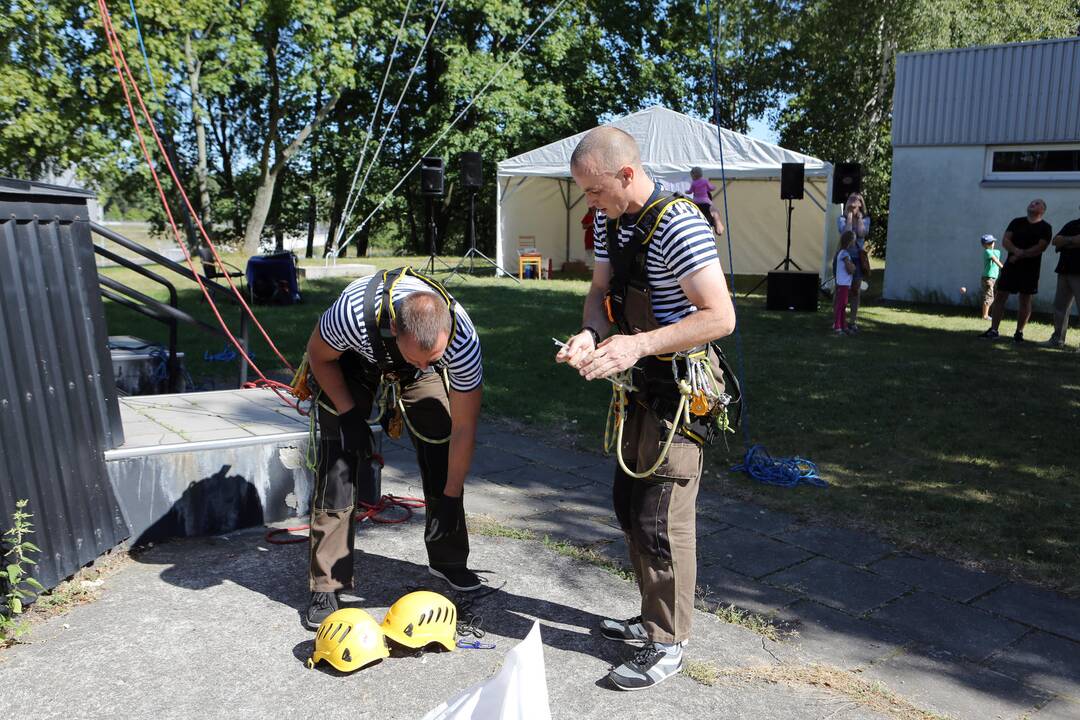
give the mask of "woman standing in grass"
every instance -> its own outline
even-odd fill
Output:
[[[838,336],[847,333],[845,312],[856,266],[852,258],[852,253],[855,241],[855,232],[848,230],[841,235],[839,248],[834,259],[835,290],[834,295],[834,321],[833,326],[834,334]]]
[[[857,317],[861,296],[861,287],[864,277],[868,279],[870,270],[869,259],[865,246],[871,222],[866,210],[864,198],[860,193],[854,192],[847,197],[843,214],[838,219],[838,229],[841,234],[850,231],[854,234],[853,247],[848,251],[855,268],[853,274],[849,295],[850,313],[848,327],[852,332],[858,332]]]

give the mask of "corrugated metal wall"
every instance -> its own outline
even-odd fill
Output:
[[[897,59],[892,131],[894,146],[936,145],[972,145],[1080,142],[1080,38],[1065,39],[1000,46],[899,55]]]
[[[105,470],[103,452],[124,442],[87,215],[87,194],[69,189],[0,179],[0,532],[10,527],[16,499],[28,499],[36,532],[30,539],[42,549],[32,574],[48,589],[127,537],[127,526]]]

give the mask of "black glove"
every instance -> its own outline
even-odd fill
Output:
[[[338,416],[339,432],[343,450],[350,452],[365,452],[370,449],[366,419],[355,405],[352,409]]]
[[[439,501],[437,509],[430,523],[425,539],[428,542],[436,541],[455,533],[459,530],[463,500],[462,496],[455,497],[444,495]]]

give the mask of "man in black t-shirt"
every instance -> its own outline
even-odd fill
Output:
[[[1054,303],[1054,331],[1051,337],[1042,344],[1052,347],[1064,347],[1071,309],[1074,299],[1080,298],[1080,217],[1067,223],[1052,240],[1059,257],[1055,271],[1057,275],[1057,285]]]
[[[1035,199],[1028,204],[1026,217],[1019,217],[1012,220],[1005,231],[1002,244],[1009,255],[997,282],[995,297],[991,310],[992,326],[980,337],[993,339],[999,336],[999,328],[1009,296],[1013,293],[1019,293],[1017,323],[1014,339],[1017,343],[1024,342],[1023,330],[1031,316],[1032,298],[1038,291],[1041,257],[1049,245],[1053,234],[1051,225],[1042,219],[1046,211],[1046,203],[1041,199]]]

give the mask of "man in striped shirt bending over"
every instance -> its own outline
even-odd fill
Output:
[[[482,367],[480,342],[469,315],[439,284],[404,267],[355,280],[323,314],[307,345],[309,366],[319,388],[318,419],[320,432],[315,486],[311,508],[309,579],[312,596],[305,620],[313,630],[338,606],[336,592],[353,586],[354,509],[358,482],[371,471],[372,437],[368,422],[380,380],[398,389],[404,410],[398,418],[396,405],[385,408],[383,426],[407,425],[420,470],[426,505],[425,539],[431,573],[461,591],[476,590],[482,582],[467,566],[469,545],[462,500],[464,481],[472,460],[481,401]]]
[[[556,356],[557,361],[570,363],[587,380],[609,377],[635,367],[628,409],[622,419],[621,459],[615,470],[613,497],[616,515],[624,532],[642,596],[641,615],[627,620],[604,619],[600,625],[604,637],[641,646],[632,658],[609,673],[609,680],[618,688],[631,691],[650,687],[678,672],[683,662],[683,649],[689,639],[696,579],[695,505],[702,465],[701,438],[680,423],[663,462],[661,453],[681,397],[672,377],[672,353],[698,348],[699,357],[716,352],[707,344],[734,331],[734,310],[717,254],[711,226],[691,202],[663,193],[644,172],[635,140],[627,133],[611,127],[599,127],[586,134],[572,154],[570,171],[592,208],[596,208],[593,278],[583,312],[583,327]],[[612,323],[619,332],[603,339]]]

